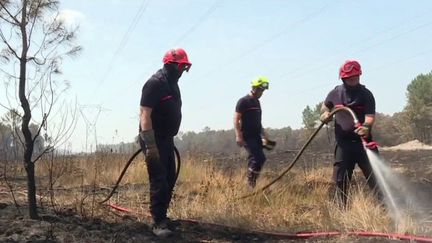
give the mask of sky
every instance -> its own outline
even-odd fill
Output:
[[[179,82],[183,102],[181,132],[200,131],[206,126],[216,130],[231,129],[236,102],[250,91],[250,81],[259,76],[267,76],[270,81],[270,88],[261,99],[264,127],[279,128],[285,127],[298,128],[302,127],[302,111],[307,105],[314,106],[321,101],[334,86],[341,84],[337,74],[340,66],[346,59],[356,59],[361,63],[363,71],[360,82],[374,93],[378,112],[389,114],[402,111],[406,103],[406,87],[418,74],[432,72],[432,0],[407,1],[381,0],[311,0],[307,1],[281,0],[181,0],[62,0],[60,7],[62,16],[70,26],[80,25],[77,42],[84,49],[78,57],[63,61],[63,77],[69,81],[71,86],[65,95],[72,100],[77,99],[80,114],[76,129],[69,143],[75,151],[84,151],[86,142],[110,143],[131,142],[138,133],[139,105],[142,86],[151,75],[162,67],[162,57],[167,50],[173,47],[185,48],[193,65],[189,73],[184,73]],[[7,112],[0,107],[0,116]],[[93,126],[85,125],[90,122]]]

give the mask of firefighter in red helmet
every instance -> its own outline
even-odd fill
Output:
[[[192,64],[189,61],[188,56],[182,48],[174,48],[167,51],[163,58],[163,68],[160,69],[143,85],[140,104],[140,114],[139,139],[140,145],[145,155],[150,186],[150,210],[154,223],[152,229],[154,234],[160,237],[167,237],[173,233],[170,225],[170,221],[167,217],[167,211],[172,195],[175,182],[174,136],[178,133],[182,117],[181,108],[182,104],[180,91],[178,82],[184,71],[188,72]]]
[[[356,162],[366,178],[368,186],[376,193],[380,200],[382,196],[377,186],[377,182],[365,150],[363,146],[363,140],[370,141],[372,140],[371,130],[375,120],[375,100],[372,92],[363,85],[360,84],[360,76],[362,72],[361,66],[359,62],[355,60],[346,60],[339,70],[339,76],[343,83],[337,86],[329,92],[321,108],[322,113],[320,120],[325,123],[331,122],[332,118],[329,114],[332,109],[339,106],[346,106],[353,110],[361,124],[358,128],[350,115],[344,112],[336,113],[334,122],[336,146],[334,154],[335,158],[333,170],[333,179],[336,185],[338,196],[344,206],[347,204],[347,196],[349,184]],[[379,152],[375,146],[375,152]]]

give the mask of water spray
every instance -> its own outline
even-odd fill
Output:
[[[403,192],[403,188],[406,191],[407,183],[399,176],[393,173],[391,169],[383,160],[379,155],[377,151],[378,147],[378,143],[370,139],[363,136],[360,136],[368,158],[379,186],[385,196],[385,201],[390,209],[390,216],[395,223],[396,228],[403,231],[404,219],[406,220],[408,215],[414,218],[417,224],[423,221],[417,215],[402,214],[404,206],[408,206],[409,202],[413,202],[418,201],[418,198],[410,193],[410,195],[406,192]],[[347,111],[353,118],[355,128],[359,128],[362,124],[358,120],[354,112],[347,107],[342,106],[338,106],[337,109]],[[424,213],[415,208],[415,213],[424,217]]]
[[[386,181],[391,171],[381,160],[378,155],[378,154],[373,151],[378,148],[378,144],[374,141],[361,137],[364,146],[369,159],[372,160],[371,165],[379,178],[378,182],[384,189],[386,195],[390,197],[389,201],[396,214],[396,221],[400,220],[401,216],[398,209],[397,203],[394,199],[389,186],[391,184],[401,186],[398,179],[394,175],[390,177],[390,183]],[[432,238],[425,237],[421,237],[405,234],[380,233],[374,232],[346,232],[345,235],[350,236],[381,237],[421,242],[432,242]],[[322,122],[299,151],[286,170],[281,173],[278,177],[265,186],[250,194],[237,198],[237,200],[247,198],[258,194],[268,188],[284,176],[294,165],[298,160],[306,148],[324,125],[326,124]],[[291,239],[302,239],[314,237],[333,236],[340,236],[343,234],[339,232],[316,232],[289,234],[291,233],[278,233],[260,232],[258,233],[272,234],[279,237],[285,237]],[[132,156],[126,164],[116,183],[108,197],[100,203],[108,201],[115,191],[130,164],[133,160],[142,150],[137,150]],[[338,106],[328,115],[332,116],[340,111],[347,111],[352,117],[356,128],[361,126],[354,112],[350,108],[342,106]],[[178,176],[180,168],[180,156],[177,149],[175,147],[175,152],[177,159],[177,165],[176,180]],[[126,208],[122,208],[112,204],[107,205],[113,208],[125,212],[133,213],[133,211]],[[200,221],[186,219],[185,222],[189,222],[202,223]]]

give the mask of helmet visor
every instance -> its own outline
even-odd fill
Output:
[[[264,89],[268,89],[269,87],[269,83],[265,82],[261,83],[259,86],[259,88]]]
[[[361,70],[361,69],[358,63],[356,62],[345,63],[341,68],[341,71],[345,73],[358,72]]]
[[[178,66],[179,71],[184,71],[189,72],[190,68],[192,64],[186,63],[179,63]]]

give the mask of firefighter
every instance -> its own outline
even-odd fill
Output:
[[[336,146],[335,145],[334,156],[333,179],[336,185],[338,197],[341,201],[343,206],[347,206],[347,196],[349,184],[356,162],[366,178],[368,186],[376,193],[379,193],[377,188],[376,179],[363,145],[363,141],[372,141],[372,136],[371,132],[375,119],[375,100],[372,92],[363,85],[360,84],[360,76],[362,72],[359,62],[355,60],[348,60],[340,67],[339,76],[343,83],[337,86],[329,92],[322,106],[320,120],[324,123],[328,123],[333,119],[330,115],[330,111],[334,108],[340,106],[346,106],[353,110],[357,117],[361,125],[356,127],[350,114],[344,111],[336,113],[334,121]],[[378,152],[376,146],[373,151]]]
[[[167,211],[172,195],[176,177],[174,147],[174,137],[178,132],[182,116],[181,110],[182,102],[178,82],[184,71],[188,72],[191,66],[186,52],[181,48],[175,48],[167,51],[163,58],[163,68],[160,69],[143,85],[140,104],[140,114],[139,139],[140,145],[145,155],[150,186],[150,211],[154,222],[152,228],[153,233],[157,236],[162,237],[170,236],[173,232],[170,228],[170,221],[167,217]]]
[[[235,110],[234,119],[234,125],[237,145],[245,148],[248,154],[248,171],[247,173],[248,183],[253,189],[256,185],[256,181],[266,160],[263,150],[263,145],[271,148],[275,145],[274,141],[269,140],[262,126],[261,120],[262,114],[260,102],[259,100],[263,94],[263,92],[269,88],[269,80],[265,77],[260,77],[252,81],[252,85],[250,93],[238,100]]]

